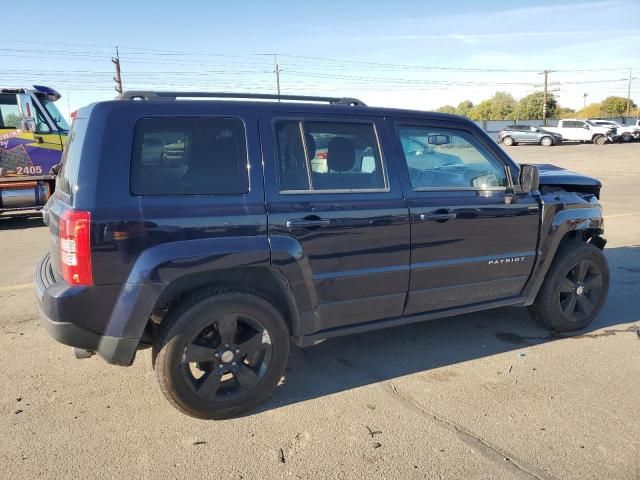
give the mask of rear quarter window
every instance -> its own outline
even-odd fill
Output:
[[[131,192],[136,195],[192,195],[243,194],[249,191],[248,168],[245,129],[243,122],[237,118],[145,118],[138,121],[135,129],[131,167]]]
[[[56,180],[56,189],[71,196],[77,184],[83,143],[86,132],[88,120],[84,118],[77,117],[74,121],[66,142],[61,160],[61,168]]]

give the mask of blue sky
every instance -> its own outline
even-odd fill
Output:
[[[429,109],[467,99],[477,102],[499,90],[510,92],[517,98],[541,89],[541,69],[555,70],[548,78],[562,105],[580,108],[587,92],[587,103],[612,95],[626,96],[628,68],[635,70],[631,97],[640,102],[640,2],[636,0],[533,2],[477,1],[435,2],[431,1],[353,2],[331,0],[298,2],[173,2],[163,5],[146,0],[134,1],[87,2],[72,1],[56,4],[23,0],[16,9],[4,8],[0,37],[0,85],[15,87],[38,82],[59,89],[65,98],[59,103],[63,112],[97,100],[114,98],[111,58],[116,44],[120,48],[125,88],[194,89],[275,93],[272,53],[278,53],[283,93],[347,95],[360,97],[369,104]]]

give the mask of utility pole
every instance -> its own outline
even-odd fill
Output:
[[[627,103],[626,112],[626,116],[628,117],[630,116],[631,98],[631,88],[632,74],[632,70],[630,67],[629,71],[628,90]]]
[[[121,74],[121,69],[119,55],[118,48],[116,45],[116,56],[111,59],[112,62],[115,66],[115,70],[116,74],[113,78],[116,84],[115,89],[119,94],[122,94],[123,90]]]
[[[548,88],[548,75],[549,71],[548,70],[544,70],[544,93],[543,114],[543,123],[546,127],[547,123],[547,110]]]
[[[588,93],[584,93],[583,96],[583,110],[586,106],[586,98],[588,97]]]
[[[280,82],[280,73],[281,71],[278,64],[277,59],[277,55],[274,54],[274,60],[275,68],[274,73],[276,74],[277,94],[279,96],[281,95]]]

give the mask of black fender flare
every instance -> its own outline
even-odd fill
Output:
[[[534,301],[561,244],[571,232],[585,232],[596,246],[603,248],[606,240],[600,236],[603,232],[604,221],[600,204],[594,198],[590,203],[581,199],[582,203],[569,205],[559,204],[548,204],[543,206],[543,212],[541,222],[541,227],[537,258],[531,275],[523,291],[525,299],[524,305],[531,305]]]
[[[266,236],[250,236],[198,239],[164,243],[145,250],[138,258],[132,268],[113,309],[104,335],[131,338],[141,338],[149,318],[160,296],[180,278],[190,275],[218,270],[261,266],[268,268],[270,261],[269,243]]]

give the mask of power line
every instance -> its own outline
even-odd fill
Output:
[[[320,62],[342,65],[353,65],[390,68],[395,69],[425,71],[433,70],[467,72],[510,73],[534,73],[540,71],[536,69],[479,68],[409,64],[380,62],[375,62],[362,60],[307,56],[282,53],[277,53],[280,57],[306,61],[312,61],[315,65]],[[124,59],[130,55],[140,57],[145,56],[153,58],[159,56],[179,57],[181,60],[185,57],[195,57],[200,58],[210,56],[227,59],[245,59],[244,61],[234,61],[224,60],[223,63],[236,64],[247,64],[246,59],[250,59],[256,60],[266,54],[235,55],[212,52],[185,52],[138,48],[131,47],[130,51],[122,53]],[[62,55],[66,56],[70,54],[84,56],[90,58],[103,58],[109,54],[104,52],[81,50],[55,50],[49,49],[0,48],[0,52],[6,52],[26,54],[42,53],[48,56],[55,55]],[[619,71],[626,70],[630,67],[606,67],[602,68],[557,69],[554,71],[566,73],[577,72]],[[62,45],[72,45],[61,41]],[[82,46],[91,46],[89,45],[75,44]],[[107,48],[105,45],[97,48]],[[210,59],[206,62],[214,61]]]

